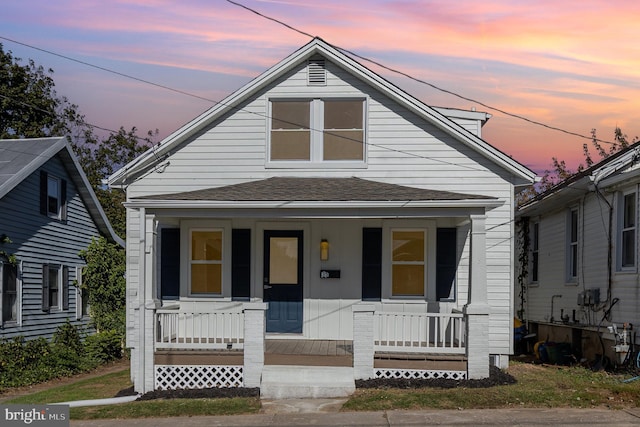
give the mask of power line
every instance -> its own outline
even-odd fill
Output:
[[[325,40],[329,45],[342,52],[371,63],[390,72],[398,74],[414,81],[428,86],[434,89],[469,102],[475,103],[489,109],[510,117],[525,121],[525,122],[581,138],[608,144],[616,144],[613,142],[599,139],[592,136],[588,136],[537,121],[518,114],[511,113],[501,109],[462,95],[447,89],[445,89],[401,71],[387,66],[379,62],[363,56],[344,48],[330,43]],[[231,4],[240,7],[270,21],[274,22],[300,34],[313,38],[313,36],[282,21],[259,12],[247,6],[241,4],[232,0],[225,0]]]

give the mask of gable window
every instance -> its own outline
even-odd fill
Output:
[[[222,294],[222,275],[223,253],[223,231],[218,229],[210,230],[191,230],[190,235],[191,244],[190,257],[190,294],[203,294],[218,295]]]
[[[365,104],[364,99],[338,98],[324,99],[271,100],[271,123],[269,159],[276,162],[288,161],[299,162],[340,162],[349,161],[364,162],[364,118]]]
[[[636,192],[630,192],[622,195],[619,206],[619,212],[618,243],[617,251],[619,260],[618,265],[620,269],[635,267],[636,261]]]
[[[40,208],[41,214],[45,215],[51,218],[62,220],[66,220],[66,196],[67,184],[66,180],[54,176],[44,171],[41,171],[40,178]]]
[[[573,282],[577,280],[578,266],[578,208],[569,209],[567,220],[567,277],[568,281]]]
[[[1,286],[0,290],[2,298],[2,323],[11,322],[17,322],[18,318],[17,277],[17,266],[9,263],[1,263],[0,267],[2,271],[0,284]]]
[[[531,280],[533,283],[537,283],[539,279],[539,222],[533,222],[531,229],[531,246],[532,250],[531,257]]]
[[[426,230],[402,229],[394,229],[391,234],[392,250],[391,254],[392,296],[404,296],[421,297],[425,296],[426,270]]]

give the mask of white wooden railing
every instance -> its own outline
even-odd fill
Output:
[[[375,312],[374,317],[374,351],[387,352],[434,353],[465,354],[465,332],[464,315],[458,312],[452,313],[421,313],[399,312]]]
[[[160,309],[156,311],[155,349],[242,349],[244,344],[244,314],[240,311],[200,312],[187,312],[169,309]]]

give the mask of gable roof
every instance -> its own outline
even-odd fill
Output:
[[[157,146],[150,149],[114,173],[108,180],[110,186],[125,186],[130,176],[138,174],[153,166],[164,154],[207,127],[216,119],[230,110],[235,108],[263,88],[292,69],[315,55],[323,56],[400,104],[505,169],[528,184],[532,183],[536,176],[534,172],[449,119],[440,110],[428,106],[383,78],[321,39],[317,37],[214,106],[168,136]]]
[[[493,206],[502,202],[493,197],[417,188],[373,181],[354,177],[348,178],[319,178],[274,177],[266,179],[225,186],[178,193],[146,196],[132,199],[126,206],[144,206],[163,207],[191,205],[201,207],[253,207],[257,205],[264,207],[309,207],[332,208],[337,206],[364,207],[368,205],[398,207],[419,205],[423,207],[445,205],[450,207],[457,206]]]
[[[537,195],[532,199],[518,208],[516,213],[518,216],[535,214],[540,212],[549,203],[557,204],[558,200],[564,197],[572,198],[576,195],[575,191],[569,190],[578,190],[582,193],[589,191],[593,185],[601,187],[614,184],[618,181],[628,179],[632,176],[640,176],[640,169],[636,169],[634,174],[620,174],[620,172],[636,164],[640,161],[640,141],[639,141],[615,153],[586,169],[580,172],[574,174],[545,191]]]
[[[86,207],[101,233],[110,240],[124,247],[124,241],[116,235],[74,153],[65,137],[53,137],[49,138],[15,139],[0,139],[0,200],[31,174],[55,156],[59,155],[62,162],[77,188]]]

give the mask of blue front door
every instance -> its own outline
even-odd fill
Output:
[[[266,230],[264,234],[264,301],[268,303],[266,330],[272,333],[302,333],[303,261],[303,230]]]

